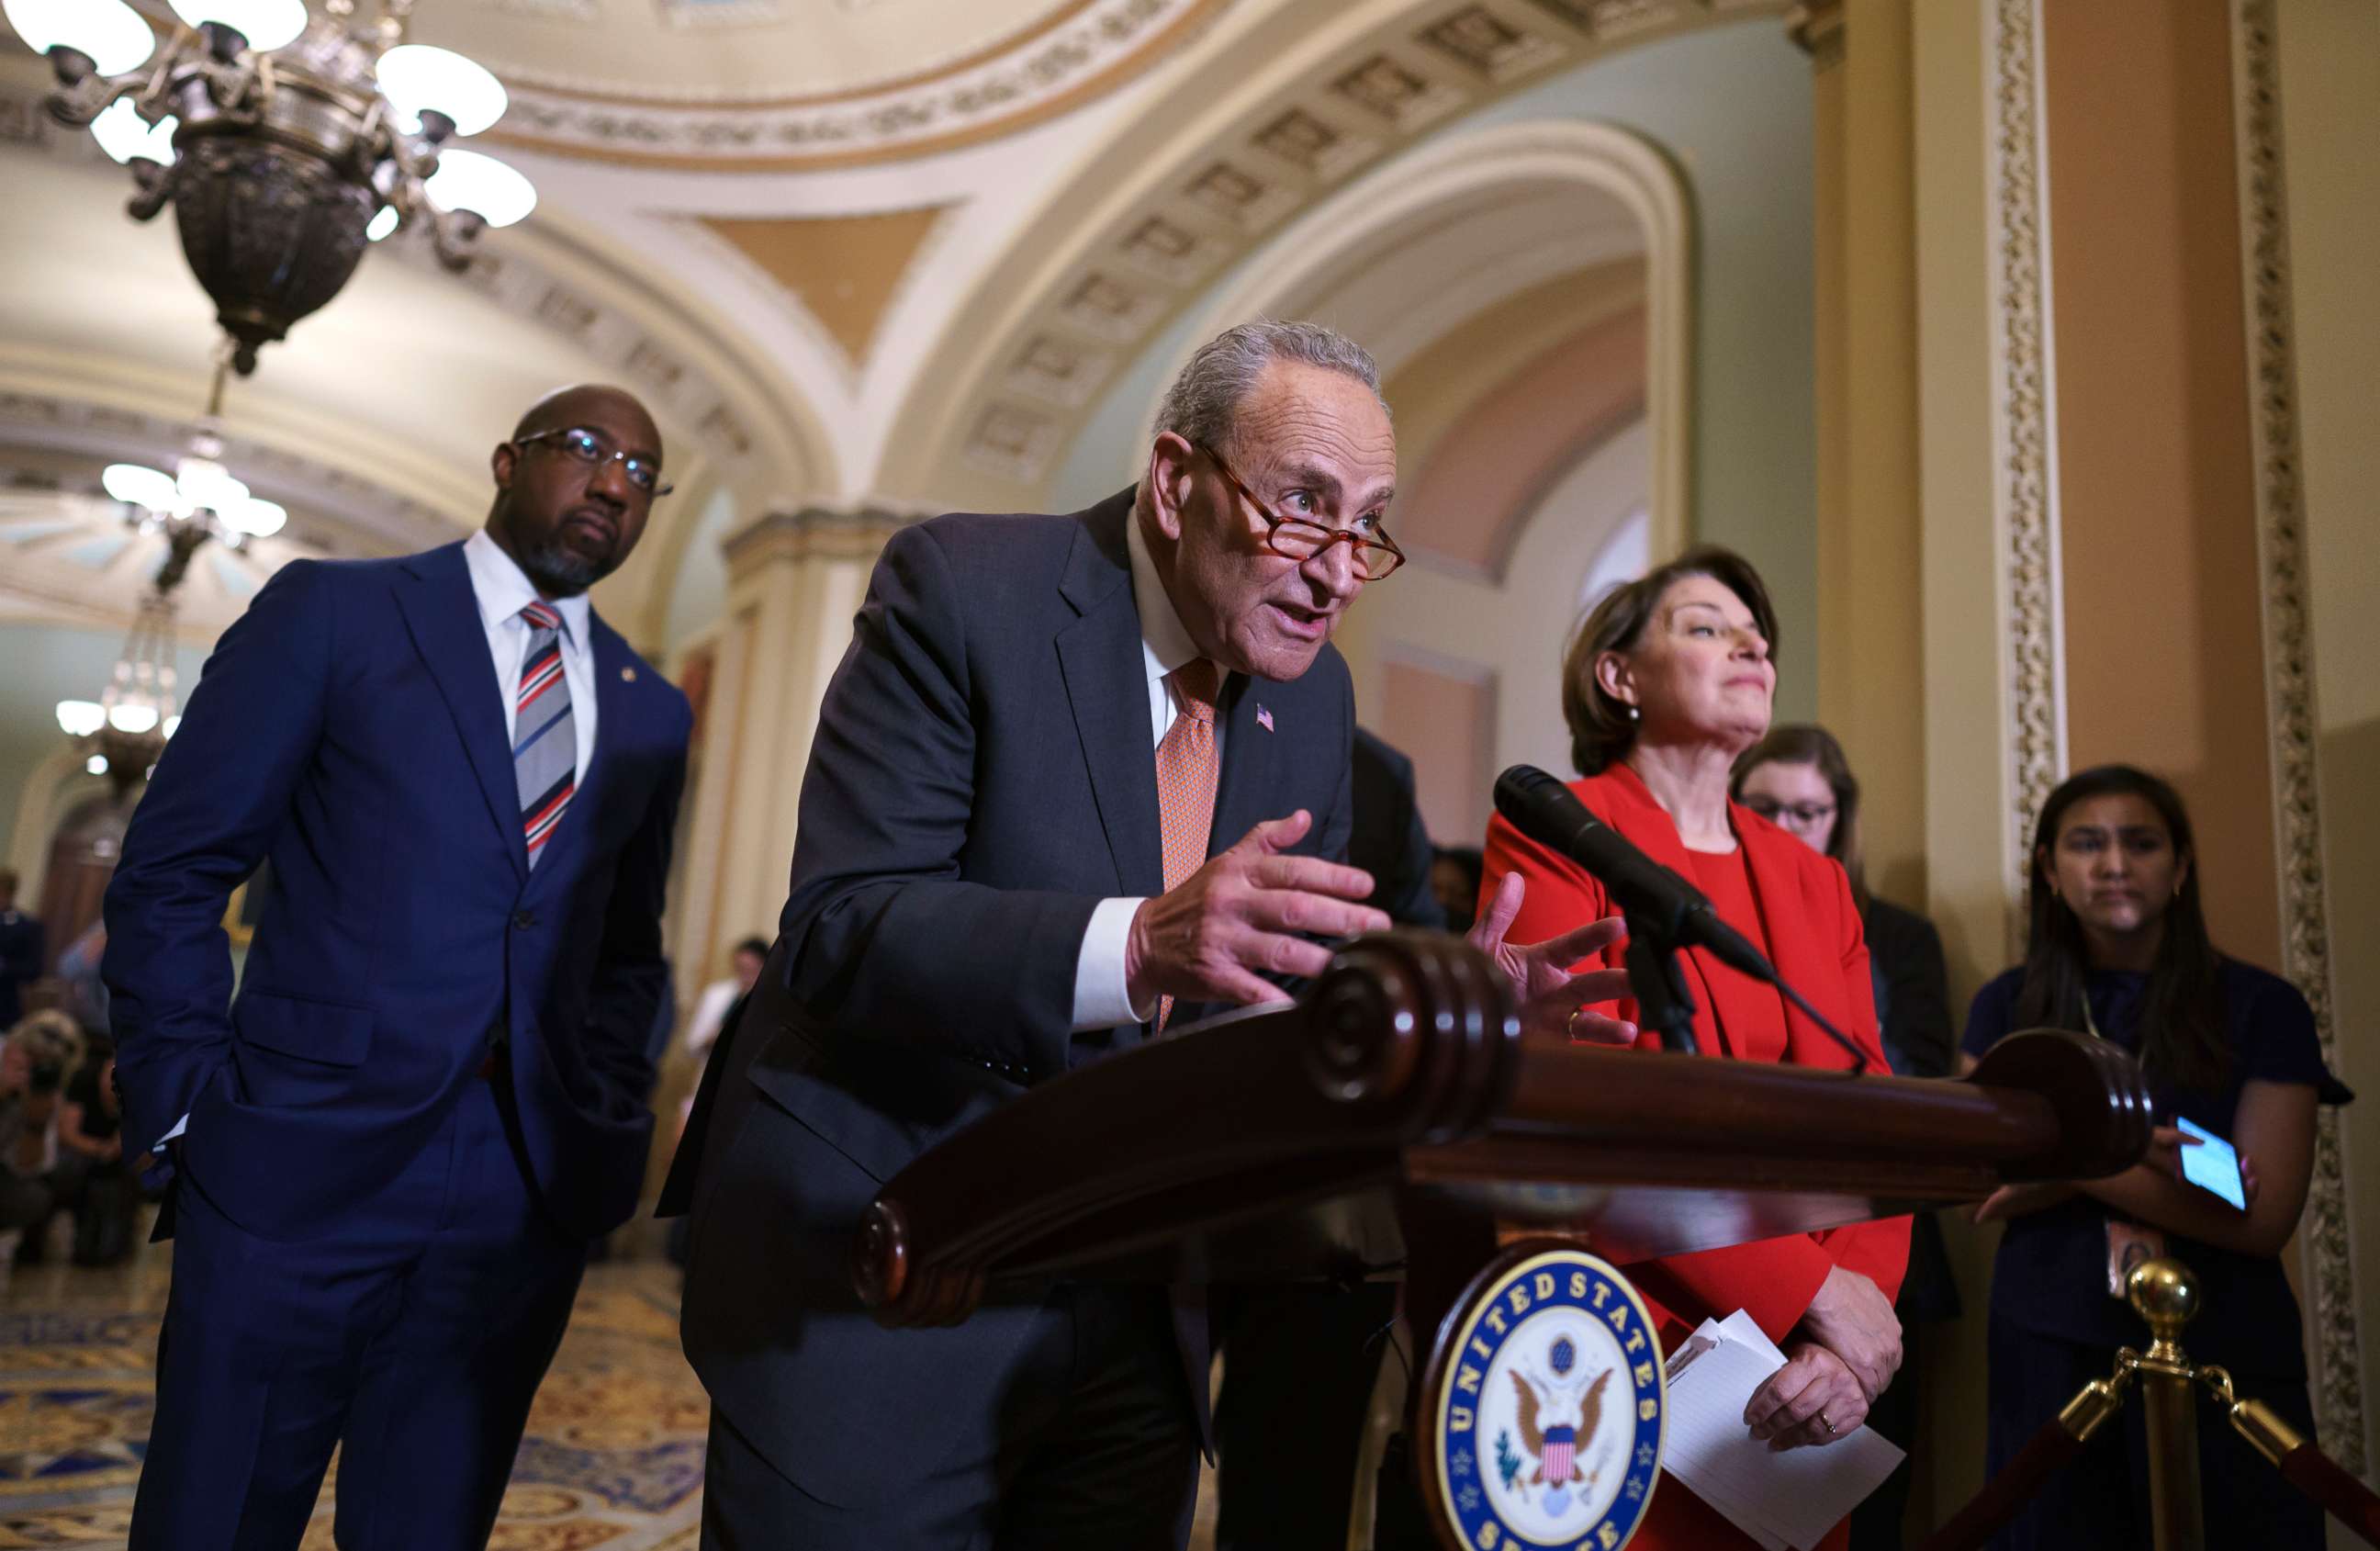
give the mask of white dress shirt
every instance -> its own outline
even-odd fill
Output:
[[[1127,545],[1135,598],[1141,628],[1143,659],[1149,699],[1152,780],[1154,775],[1154,753],[1181,710],[1166,675],[1202,655],[1178,616],[1148,552],[1135,511],[1126,516]],[[1073,1008],[1073,1029],[1078,1032],[1144,1021],[1155,1013],[1156,997],[1145,1008],[1133,1005],[1126,982],[1126,951],[1132,919],[1146,897],[1119,897],[1103,900],[1093,911],[1078,957]],[[1221,754],[1222,729],[1219,721],[1215,733],[1219,763]]]
[[[532,631],[520,611],[541,597],[516,562],[481,529],[468,538],[462,549],[494,665],[497,691],[504,714],[508,747],[516,736],[517,692],[521,661]],[[563,669],[570,697],[577,743],[576,769],[582,786],[591,764],[596,734],[597,705],[589,599],[583,594],[546,601],[560,615]]]
[[[722,1030],[725,1017],[745,988],[731,975],[715,981],[703,989],[689,1021],[685,1045],[690,1055],[706,1058]]]

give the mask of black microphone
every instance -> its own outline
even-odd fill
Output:
[[[1706,896],[1683,878],[1655,861],[1593,814],[1560,781],[1538,768],[1517,764],[1502,771],[1494,787],[1495,808],[1524,835],[1576,862],[1606,888],[1630,922],[1632,938],[1640,930],[1656,939],[1660,951],[1700,945],[1730,967],[1775,988],[1853,1057],[1855,1073],[1867,1070],[1868,1057],[1781,978],[1763,953],[1720,918]]]
[[[1493,789],[1495,808],[1524,835],[1572,859],[1605,885],[1624,914],[1634,916],[1673,946],[1699,945],[1747,975],[1769,984],[1777,981],[1774,968],[1757,948],[1720,919],[1708,899],[1686,879],[1655,861],[1594,815],[1560,781],[1538,768],[1517,764],[1501,773]]]

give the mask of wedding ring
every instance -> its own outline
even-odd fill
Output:
[[[1822,1410],[1818,1417],[1827,1431],[1830,1436],[1836,1434],[1838,1430],[1836,1425]]]

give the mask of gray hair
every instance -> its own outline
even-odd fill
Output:
[[[1387,402],[1379,397],[1379,370],[1369,354],[1352,339],[1326,326],[1310,322],[1259,320],[1232,327],[1199,347],[1171,384],[1159,408],[1153,429],[1155,435],[1172,432],[1195,444],[1220,449],[1231,439],[1239,407],[1268,365],[1282,358],[1333,371],[1364,382],[1387,413]]]

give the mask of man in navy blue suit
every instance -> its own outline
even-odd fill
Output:
[[[903,530],[887,545],[823,705],[803,787],[790,895],[768,969],[709,1067],[662,1206],[693,1206],[683,1344],[713,1400],[702,1544],[715,1551],[1156,1550],[1185,1539],[1206,1416],[1208,1336],[1196,1294],[1079,1282],[1000,1290],[954,1328],[885,1330],[858,1307],[848,1279],[853,1229],[880,1186],[927,1148],[1029,1086],[1229,1006],[1281,998],[1280,978],[1320,974],[1330,938],[1386,927],[1367,874],[1346,865],[1354,708],[1348,669],[1327,640],[1358,594],[1398,563],[1382,522],[1395,479],[1394,440],[1372,361],[1353,343],[1311,324],[1259,323],[1234,329],[1202,347],[1167,394],[1138,484],[1074,515],[946,515]],[[1566,939],[1541,955],[1553,980],[1585,951]]]
[[[618,389],[578,386],[540,400],[492,455],[496,491],[484,529],[465,541],[397,560],[288,563],[220,640],[131,821],[106,902],[106,960],[128,1144],[172,1154],[173,1277],[160,1351],[156,1412],[130,1531],[133,1548],[296,1547],[338,1445],[335,1535],[343,1549],[480,1547],[487,1541],[536,1387],[559,1342],[591,1242],[634,1211],[651,1131],[650,1034],[665,975],[658,922],[691,720],[686,699],[591,612],[585,589],[628,557],[663,486],[660,433],[638,402]],[[222,918],[230,891],[269,858],[274,883],[236,997]]]

